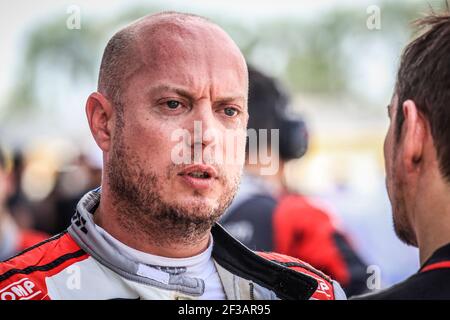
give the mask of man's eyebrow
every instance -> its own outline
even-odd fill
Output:
[[[173,92],[179,95],[188,99],[193,100],[195,99],[195,97],[192,93],[185,89],[181,87],[174,86],[165,84],[161,84],[150,88],[148,93],[163,91],[168,91]],[[242,100],[244,103],[246,99],[244,95],[232,95],[230,96],[226,96],[218,97],[214,100],[224,103]]]
[[[193,95],[187,90],[183,88],[169,85],[163,84],[159,85],[157,85],[149,89],[149,93],[152,93],[162,91],[170,91],[175,93],[179,95],[188,99],[193,99]]]
[[[218,97],[214,100],[224,103],[228,103],[236,101],[242,100],[242,102],[245,102],[245,97],[241,95],[238,95],[234,96],[230,96]]]

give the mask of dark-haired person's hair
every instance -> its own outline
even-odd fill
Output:
[[[423,33],[407,46],[402,56],[397,78],[395,92],[398,99],[398,106],[396,116],[395,133],[398,142],[399,140],[404,118],[402,107],[403,103],[409,99],[414,101],[419,111],[429,123],[433,140],[436,147],[440,171],[445,178],[450,182],[450,13],[441,14],[433,14],[415,22]]]
[[[290,98],[278,82],[273,78],[264,74],[249,64],[248,68],[249,78],[249,89],[248,106],[249,118],[247,127],[255,130],[266,129],[279,129],[279,115],[286,111]]]

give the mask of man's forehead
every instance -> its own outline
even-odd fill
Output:
[[[166,82],[161,82],[159,83],[151,83],[146,87],[145,92],[148,96],[157,96],[160,94],[165,94],[172,93],[190,99],[204,98],[198,95],[200,94],[192,88],[178,85],[173,85]],[[247,92],[242,88],[230,87],[228,91],[227,88],[222,88],[222,90],[214,90],[208,93],[212,93],[214,99],[219,100],[223,102],[240,102],[245,103],[247,100]]]
[[[160,55],[168,52],[185,49],[192,50],[193,48],[205,50],[209,48],[222,48],[224,54],[228,54],[232,53],[238,58],[243,59],[242,53],[238,47],[228,34],[219,26],[202,17],[176,13],[164,13],[151,16],[147,16],[127,27],[128,31],[132,33],[141,56],[146,56],[156,58]]]
[[[247,69],[244,57],[234,41],[218,26],[204,19],[196,17],[183,17],[179,19],[177,15],[169,15],[140,21],[130,26],[136,46],[135,61],[139,66],[137,75],[141,84],[149,81],[172,80],[172,84],[202,87],[202,80],[216,83],[218,78],[222,82],[229,83],[242,84],[243,87],[247,87],[248,83]]]
[[[231,39],[219,38],[208,32],[203,34],[194,30],[187,30],[185,34],[178,32],[158,29],[151,32],[140,37],[138,45],[139,51],[139,55],[138,59],[143,63],[145,69],[151,73],[168,73],[176,73],[187,72],[184,76],[189,78],[192,72],[197,73],[197,76],[201,76],[202,72],[217,70],[221,68],[227,72],[221,71],[224,77],[238,74],[239,77],[247,78],[247,72],[245,60],[240,51]],[[181,73],[178,77],[184,77]]]
[[[199,41],[206,42],[215,39],[222,41],[226,40],[230,41],[227,34],[219,27],[213,23],[199,17],[188,17],[176,15],[161,16],[157,16],[149,18],[145,20],[139,21],[132,25],[130,27],[138,42],[141,42],[148,47],[155,41],[162,42],[166,41],[182,43],[185,42]]]
[[[212,37],[197,35],[182,35],[178,33],[168,33],[164,30],[165,34],[152,38],[148,38],[141,42],[140,49],[141,56],[145,64],[160,66],[169,66],[172,64],[185,65],[194,64],[200,67],[208,64],[227,65],[231,68],[243,69],[245,61],[238,48],[233,46],[229,41],[222,40]]]
[[[168,24],[177,25],[181,25],[196,24],[207,23],[211,25],[216,25],[204,17],[191,14],[182,13],[176,12],[163,12],[161,13],[146,16],[134,22],[129,26],[143,29],[154,26],[163,25],[170,25]]]

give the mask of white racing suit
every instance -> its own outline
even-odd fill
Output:
[[[182,271],[170,272],[164,277],[160,277],[161,271],[150,266],[132,260],[123,255],[108,243],[95,226],[92,214],[100,203],[101,189],[96,189],[86,194],[79,202],[70,227],[64,232],[38,244],[5,261],[0,264],[0,300],[49,299],[162,299],[166,300],[183,299],[198,299],[204,292],[205,284],[202,279],[184,276]],[[226,298],[230,300],[317,299],[323,300],[346,299],[339,284],[300,260],[275,253],[254,253],[230,235],[217,223],[211,230],[213,241],[212,255]]]

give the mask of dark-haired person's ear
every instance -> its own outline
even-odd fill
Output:
[[[113,114],[113,108],[109,100],[100,93],[94,91],[88,98],[86,104],[86,113],[88,120],[89,126],[92,134],[97,144],[101,149],[102,151],[107,152],[110,150],[111,140],[111,134],[113,126],[112,124]]]
[[[402,128],[403,141],[402,145],[403,165],[407,174],[417,172],[420,168],[423,159],[426,136],[426,121],[422,114],[418,110],[414,101],[411,100],[407,100],[401,105],[404,117],[404,122]]]

